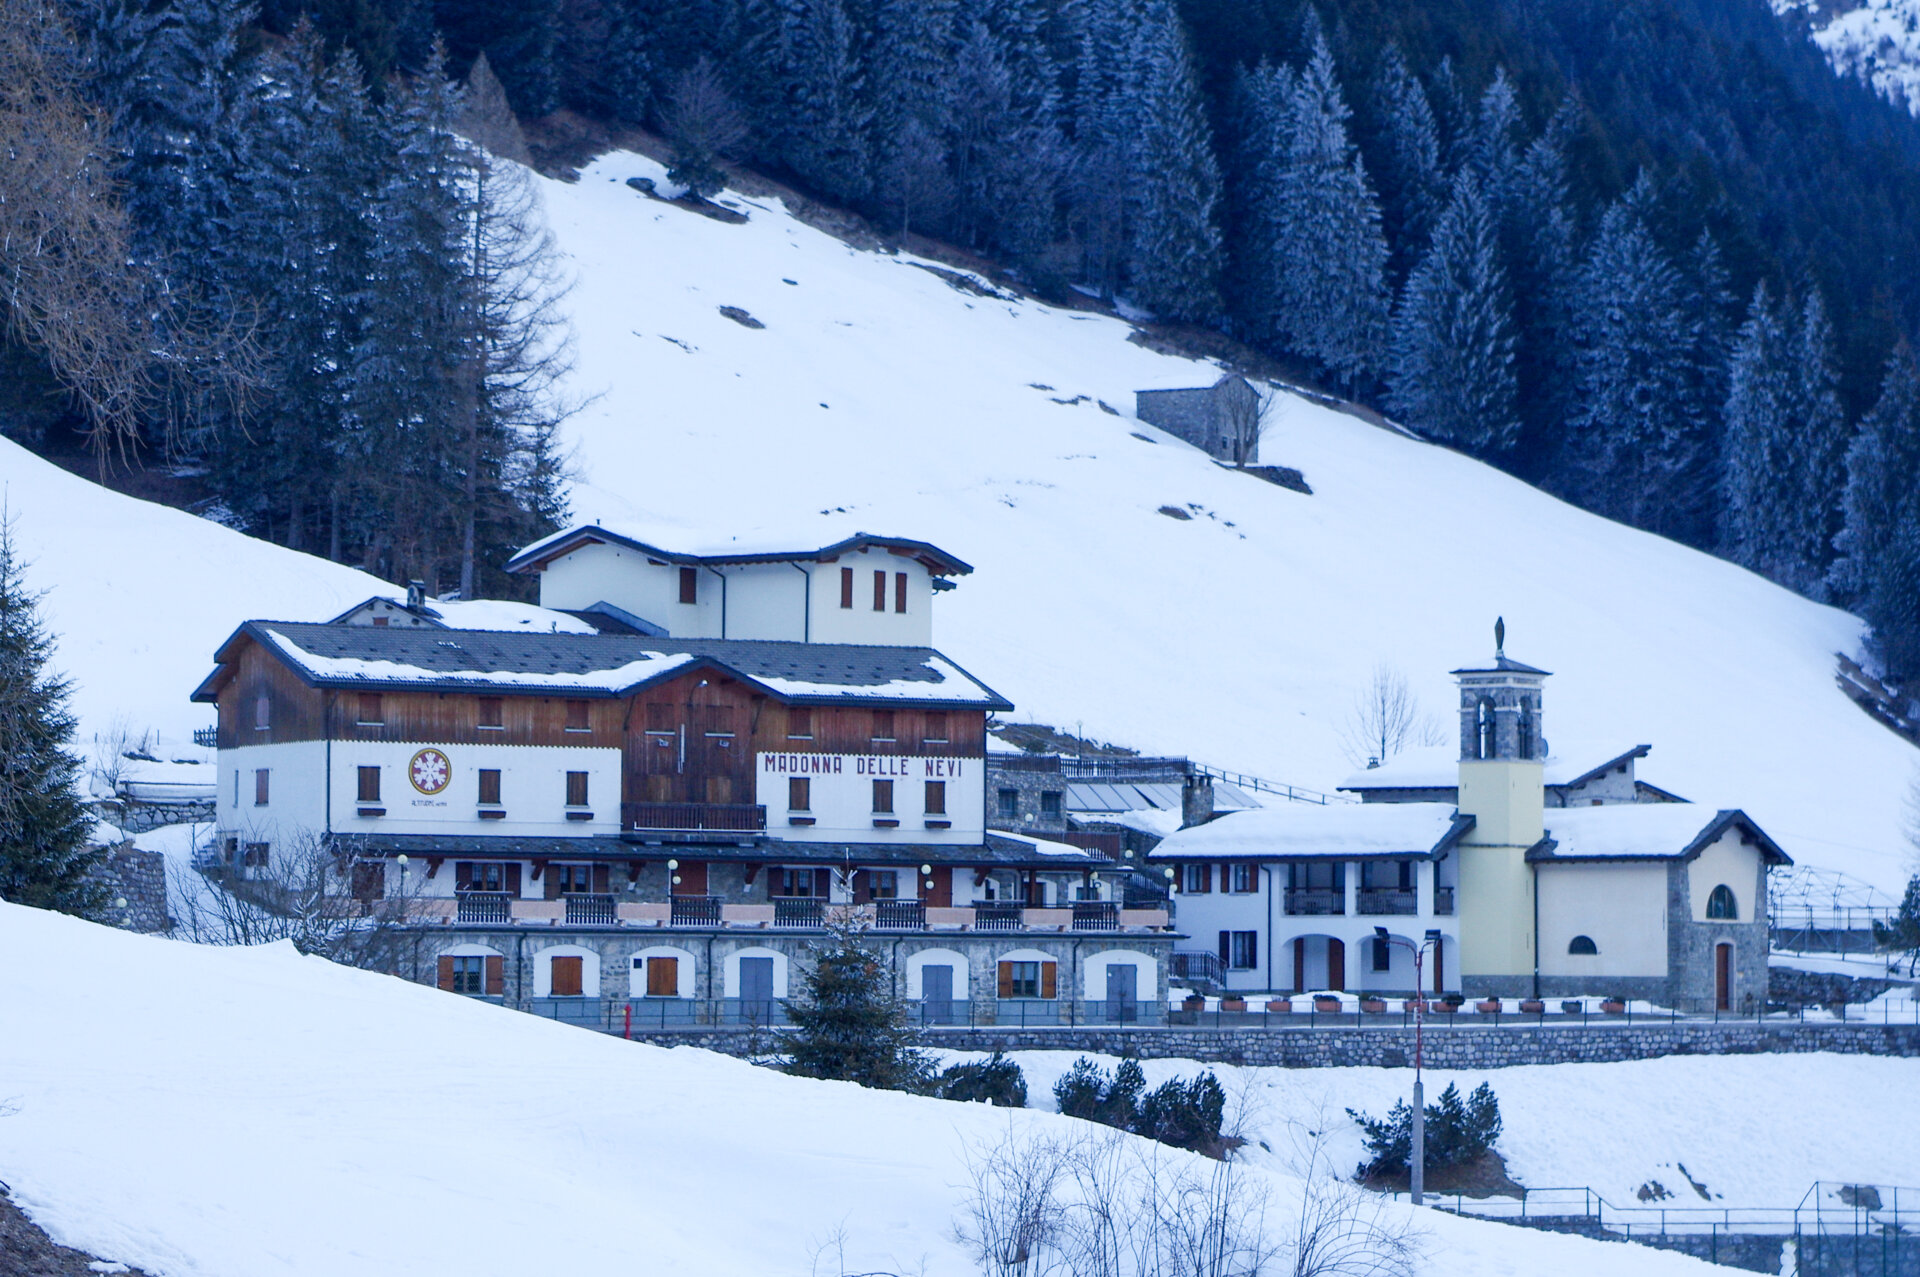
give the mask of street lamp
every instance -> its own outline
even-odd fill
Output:
[[[671,886],[679,884],[681,880],[677,873],[679,866],[677,859],[669,859],[666,863],[669,879],[671,896]]]
[[[1385,926],[1375,926],[1374,931],[1378,942],[1400,945],[1409,949],[1413,956],[1415,968],[1415,1006],[1416,1026],[1415,1076],[1413,1088],[1410,1163],[1410,1198],[1413,1205],[1423,1205],[1424,1177],[1424,1094],[1422,1073],[1423,1061],[1423,1027],[1426,996],[1423,980],[1423,962],[1426,949],[1431,946],[1437,950],[1443,941],[1439,929],[1427,929],[1422,944],[1391,935]]]
[[[933,872],[933,868],[930,863],[923,863],[920,867],[920,872],[925,882],[925,891],[930,893],[934,888],[934,883],[931,876]]]

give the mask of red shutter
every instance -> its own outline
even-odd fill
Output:
[[[592,881],[594,893],[607,894],[610,890],[610,867],[605,864],[597,864],[592,867]]]
[[[815,869],[815,895],[823,900],[830,897],[831,870],[825,868]]]
[[[845,609],[851,609],[854,604],[854,573],[852,568],[844,566],[841,570],[841,597],[840,606]]]
[[[521,871],[522,867],[517,861],[506,865],[505,882],[506,890],[512,896],[518,899],[521,889]]]
[[[896,613],[905,613],[907,609],[908,577],[905,572],[895,573],[895,604],[894,609]]]
[[[438,988],[444,991],[452,991],[454,987],[454,959],[450,956],[442,956],[438,959],[437,982]]]
[[[1005,999],[1013,997],[1013,963],[1001,960],[998,964],[998,997]],[[450,960],[442,959],[443,963],[448,963],[445,969],[448,973],[446,977],[448,983],[442,987],[451,987]]]
[[[545,885],[544,897],[548,900],[556,900],[560,898],[561,876],[557,866],[549,864],[546,868],[543,876]]]
[[[681,881],[671,889],[673,894],[692,896],[703,896],[708,894],[708,866],[706,862],[692,862],[682,861],[677,873]]]
[[[876,570],[873,575],[874,580],[873,599],[873,610],[877,612],[884,612],[886,608],[886,573],[882,570]]]
[[[484,961],[485,987],[488,996],[501,996],[504,992],[504,957],[497,955],[487,955]]]
[[[1041,985],[1040,996],[1045,999],[1052,999],[1056,997],[1057,989],[1056,979],[1057,969],[1057,963],[1049,961],[1041,963]]]
[[[454,882],[456,891],[462,891],[471,890],[474,876],[473,869],[473,862],[457,861],[455,865]]]

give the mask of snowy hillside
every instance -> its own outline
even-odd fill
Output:
[[[1437,716],[1451,709],[1450,668],[1490,656],[1493,617],[1505,615],[1512,654],[1556,672],[1548,687],[1548,737],[1654,745],[1642,775],[1697,802],[1746,806],[1797,858],[1856,873],[1895,891],[1909,868],[1900,822],[1916,755],[1833,689],[1834,652],[1858,650],[1859,624],[1727,564],[1571,508],[1483,465],[1294,399],[1266,439],[1264,460],[1303,469],[1313,497],[1236,474],[1131,417],[1135,389],[1208,384],[1218,370],[1145,351],[1120,321],[962,292],[911,260],[855,250],[787,216],[779,204],[729,196],[751,219],[732,226],[638,195],[623,180],[663,174],[647,159],[617,154],[596,162],[577,184],[543,183],[551,221],[576,270],[577,391],[601,395],[571,426],[585,480],[574,492],[576,514],[706,541],[724,534],[818,546],[856,529],[932,540],[978,567],[939,603],[935,642],[1032,717],[1150,751],[1172,752],[1324,789],[1349,772],[1339,726],[1375,664],[1398,667]],[[719,308],[739,307],[765,327],[745,327]]]
[[[1920,3],[1915,0],[1844,0],[1840,3],[1821,3],[1817,0],[1774,0],[1776,12],[1808,14],[1815,43],[1823,50],[1838,73],[1863,80],[1888,99],[1920,114]]]
[[[995,1110],[786,1077],[706,1052],[635,1045],[292,953],[291,948],[206,948],[117,932],[0,903],[0,1096],[0,1173],[17,1203],[58,1241],[163,1277],[477,1277],[646,1272],[732,1276],[883,1271],[957,1277],[977,1271],[951,1234],[966,1178],[963,1154],[1006,1133],[1009,1115]],[[1425,1272],[1440,1277],[1554,1273],[1590,1277],[1622,1271],[1619,1245],[1428,1215]],[[1711,1272],[1695,1260],[1636,1250],[1632,1271],[1651,1275]],[[1299,1181],[1275,1174],[1273,1223],[1289,1218]],[[1065,1129],[1065,1119],[1021,1113],[1012,1122]],[[844,1257],[828,1240],[844,1228]]]

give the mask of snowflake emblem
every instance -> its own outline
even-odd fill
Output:
[[[444,790],[449,783],[451,767],[449,758],[439,749],[428,748],[418,751],[409,763],[409,778],[414,788],[423,794],[434,795]]]

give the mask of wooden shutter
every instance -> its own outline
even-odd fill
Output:
[[[845,609],[851,609],[854,605],[854,570],[849,567],[843,567],[840,572],[841,584],[841,595],[840,606]]]
[[[516,898],[520,895],[521,887],[521,872],[522,866],[517,862],[513,862],[506,865],[505,880],[505,888],[510,895]]]
[[[503,697],[478,697],[478,727],[503,727]]]
[[[814,893],[817,898],[825,899],[830,898],[831,870],[824,868],[819,868],[814,871],[815,877],[815,886]]]
[[[450,956],[442,956],[438,958],[437,971],[437,987],[444,991],[452,991],[454,987],[454,959]]]
[[[1345,974],[1345,965],[1344,944],[1341,940],[1330,938],[1327,943],[1328,947],[1328,965],[1329,971],[1328,988],[1337,991],[1344,991],[1346,981]]]
[[[473,862],[465,861],[457,861],[454,868],[454,883],[456,891],[473,890],[474,866]]]
[[[1247,967],[1252,968],[1258,968],[1259,962],[1258,931],[1250,931],[1246,933],[1247,939]]]
[[[1222,929],[1218,934],[1218,951],[1220,963],[1224,967],[1229,967],[1231,960],[1231,932]]]
[[[589,702],[583,699],[570,699],[565,702],[565,728],[569,731],[588,731],[591,727]]]
[[[548,864],[545,869],[543,876],[545,885],[544,898],[548,900],[556,900],[560,898],[561,892],[561,875],[558,866]]]
[[[360,766],[357,770],[357,797],[359,802],[378,802],[380,798],[380,790],[381,768],[377,766]]]
[[[578,956],[556,956],[551,961],[550,993],[554,996],[580,996],[583,990],[583,959]]]
[[[683,604],[693,604],[697,603],[698,583],[698,569],[691,567],[680,567],[679,572],[679,601]]]
[[[946,783],[942,781],[926,781],[925,786],[925,797],[924,808],[927,816],[944,816],[946,812]]]
[[[499,805],[501,801],[501,771],[497,769],[479,769],[478,777],[479,803],[483,805]]]
[[[788,728],[787,733],[790,738],[807,739],[813,736],[811,707],[801,706],[790,706],[788,710]]]
[[[998,997],[1004,999],[1011,998],[1013,994],[1013,963],[1009,961],[1000,961],[998,965]],[[446,987],[450,987],[451,969],[450,964],[446,969],[449,973],[447,977],[449,983]],[[449,962],[443,958],[443,962]]]
[[[647,997],[678,997],[677,957],[651,957],[646,960],[646,983]]]
[[[610,890],[610,866],[603,864],[594,864],[592,868],[592,887],[594,892],[598,894],[607,894]]]
[[[903,572],[895,573],[895,602],[894,609],[896,613],[905,613],[907,609],[908,583],[908,575]]]
[[[1052,999],[1056,997],[1057,989],[1056,979],[1057,969],[1057,963],[1049,961],[1040,963],[1041,971],[1041,981],[1040,996],[1044,999]]]
[[[504,992],[504,958],[499,955],[487,955],[484,961],[485,989],[488,996],[501,996]]]

